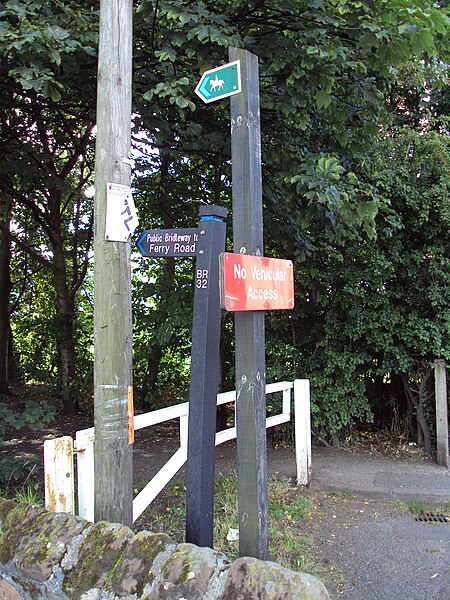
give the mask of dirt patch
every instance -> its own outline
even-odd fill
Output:
[[[0,460],[7,457],[16,459],[18,464],[27,462],[34,464],[33,473],[34,479],[43,481],[43,446],[44,440],[69,435],[74,436],[75,431],[93,426],[93,412],[87,409],[74,416],[64,416],[61,411],[62,402],[55,394],[52,386],[44,385],[14,385],[7,396],[0,397],[0,402],[2,402],[19,416],[27,409],[27,405],[33,403],[42,406],[47,403],[56,409],[56,415],[52,422],[36,429],[26,426],[18,428],[12,425],[7,425],[3,437],[3,442],[0,446]]]

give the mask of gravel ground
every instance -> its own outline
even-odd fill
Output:
[[[332,599],[361,600],[448,600],[450,596],[450,523],[418,522],[411,511],[397,503],[359,498],[345,494],[333,494],[315,491],[313,495],[314,501],[314,510],[310,518],[303,523],[303,531],[313,540],[310,549],[316,563],[322,565],[323,571],[319,574],[329,590]]]

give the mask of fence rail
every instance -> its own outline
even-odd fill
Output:
[[[94,521],[94,450],[95,438],[94,427],[76,432],[75,444],[70,436],[44,441],[45,499],[46,507],[50,511],[75,512],[75,506],[73,490],[73,455],[76,455],[77,471],[78,514],[89,521]],[[291,421],[293,390],[296,472],[298,485],[308,485],[310,480],[311,458],[310,396],[309,380],[298,379],[293,382],[270,383],[266,385],[266,395],[283,392],[281,413],[266,418],[266,429]],[[188,402],[135,416],[134,421],[135,431],[179,418],[179,447],[165,464],[133,499],[133,523],[140,516],[185,463],[187,458],[188,422]],[[236,426],[216,433],[216,446],[236,438]],[[217,405],[236,403],[236,391],[230,391],[217,395]]]

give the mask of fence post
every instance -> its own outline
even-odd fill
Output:
[[[78,431],[76,435],[77,469],[78,510],[78,515],[91,522],[94,522],[95,487],[94,486],[95,479],[94,470],[94,443],[95,437],[94,428]]]
[[[185,415],[180,416],[179,424],[180,446],[180,447],[187,448],[188,438],[188,413]]]
[[[447,390],[446,375],[446,367],[445,360],[440,359],[435,361],[435,391],[436,413],[437,456],[437,464],[442,466],[449,467],[449,451],[448,428]]]
[[[294,382],[294,409],[295,431],[295,446],[297,474],[297,485],[310,485],[311,463],[311,430],[310,407],[310,381],[297,379]]]
[[[69,436],[44,441],[44,460],[45,482],[45,506],[48,511],[55,512],[63,512],[75,514],[74,505],[74,488],[73,465],[73,439]]]

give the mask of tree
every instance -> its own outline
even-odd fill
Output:
[[[143,0],[135,3],[134,72],[135,148],[141,148],[141,175],[135,178],[138,210],[155,226],[192,226],[200,202],[227,202],[230,182],[229,118],[227,102],[205,107],[192,93],[202,70],[227,61],[228,45],[246,47],[260,58],[261,104],[266,253],[295,260],[298,296],[296,314],[268,322],[268,339],[282,339],[284,351],[274,355],[274,370],[294,364],[302,375],[314,372],[314,362],[332,331],[328,309],[334,299],[335,276],[350,247],[363,254],[372,246],[379,224],[394,225],[396,217],[389,205],[389,195],[368,172],[362,156],[374,150],[383,131],[401,112],[408,123],[406,107],[423,98],[424,80],[436,115],[445,108],[445,94],[436,99],[434,91],[445,85],[445,70],[438,68],[447,61],[448,6],[425,0],[383,0],[376,2],[349,0],[279,0],[275,2],[205,1],[195,4],[185,1]],[[95,50],[97,30],[97,3],[86,0],[81,5],[73,0],[44,4],[29,0],[7,0],[0,10],[0,30],[2,34],[0,73],[2,120],[0,169],[3,199],[7,190],[12,203],[15,242],[12,253],[27,251],[53,273],[56,304],[63,322],[72,323],[89,247],[89,201],[81,194],[90,170],[95,91]],[[150,387],[163,357],[173,354],[173,343],[187,356],[190,331],[178,310],[167,310],[175,301],[174,290],[184,290],[189,273],[168,263],[157,279],[144,286],[146,294],[157,291],[153,312],[139,304],[136,313],[139,348],[150,346],[149,356],[136,363]],[[354,412],[351,401],[337,421],[338,425],[368,411],[361,395]],[[330,381],[344,379],[348,368],[344,361],[336,372],[322,353]],[[145,319],[154,335],[150,344],[143,342]],[[365,361],[351,366],[358,375],[364,370]],[[60,356],[64,354],[64,341],[60,339]],[[69,326],[65,339],[74,337]]]
[[[296,312],[291,318],[268,319],[268,339],[282,340],[285,352],[273,353],[275,373],[286,369],[296,351],[301,353],[295,364],[297,375],[323,376],[317,390],[330,390],[325,402],[316,402],[316,411],[321,410],[318,424],[334,432],[355,420],[370,417],[365,381],[370,355],[354,356],[350,344],[346,356],[338,356],[340,328],[340,319],[333,322],[327,311],[334,301],[335,277],[349,248],[365,249],[374,241],[378,222],[394,228],[397,218],[389,203],[389,197],[369,175],[361,155],[379,143],[382,128],[396,119],[401,102],[419,82],[422,90],[425,68],[435,63],[435,56],[446,57],[445,37],[449,24],[447,12],[428,2],[307,2],[244,3],[204,2],[195,6],[190,3],[143,1],[137,13],[138,56],[147,57],[146,66],[136,73],[136,99],[142,89],[145,102],[138,107],[142,127],[148,129],[150,143],[163,154],[170,154],[170,164],[193,165],[198,173],[198,158],[210,169],[209,181],[212,188],[214,168],[222,175],[222,192],[229,181],[228,105],[216,105],[213,109],[193,102],[192,90],[202,70],[226,61],[228,45],[244,46],[260,57],[266,253],[295,259],[298,295]],[[443,74],[438,72],[429,89],[436,89],[443,81]],[[349,397],[348,378],[353,376],[358,385]],[[186,213],[191,196],[180,191]],[[173,206],[172,218],[178,214]]]
[[[392,214],[390,223],[378,216],[377,239],[347,244],[327,263],[323,263],[314,324],[319,330],[317,343],[305,357],[314,386],[316,399],[316,423],[325,431],[338,432],[356,420],[371,420],[374,407],[379,416],[383,417],[379,407],[372,404],[376,381],[392,382],[397,377],[403,382],[406,404],[403,411],[397,388],[390,398],[406,419],[410,435],[415,436],[430,451],[432,443],[432,409],[429,399],[433,360],[437,358],[448,358],[450,345],[449,331],[450,305],[449,283],[450,247],[448,236],[450,221],[449,189],[450,185],[450,148],[448,136],[439,134],[431,120],[429,126],[416,130],[405,127],[386,135],[370,158],[365,159],[367,174],[385,197],[389,197]]]
[[[94,107],[95,93],[95,50],[97,26],[89,2],[82,7],[72,1],[47,5],[31,1],[17,2],[9,0],[0,11],[0,28],[2,35],[0,78],[2,116],[0,145],[2,182],[0,191],[11,203],[12,217],[16,224],[14,238],[21,250],[27,252],[52,272],[56,294],[55,300],[58,325],[55,329],[58,338],[60,383],[65,411],[69,413],[75,409],[70,390],[75,376],[75,356],[73,330],[75,295],[83,280],[88,264],[90,241],[92,237],[92,222],[82,188],[89,182],[92,169],[92,132],[95,121]],[[40,245],[33,247],[27,226],[30,215],[41,233]]]
[[[442,45],[449,22],[445,12],[434,7],[432,2],[380,2],[278,1],[274,3],[206,2],[194,6],[190,3],[158,2],[144,0],[137,11],[144,21],[137,24],[137,30],[146,32],[147,45],[140,43],[138,47],[147,58],[147,69],[153,68],[149,78],[140,75],[136,80],[143,88],[150,87],[144,95],[150,106],[142,106],[142,125],[154,133],[156,147],[178,154],[208,148],[211,159],[220,158],[222,172],[228,175],[229,144],[227,107],[211,109],[193,103],[188,93],[195,85],[198,71],[224,61],[227,45],[244,46],[261,58],[261,108],[267,225],[274,224],[273,239],[279,238],[279,229],[289,230],[288,247],[294,242],[298,253],[309,253],[321,244],[332,245],[338,236],[359,234],[362,226],[370,236],[374,234],[374,220],[380,205],[367,186],[360,188],[358,179],[353,177],[353,154],[378,135],[380,123],[390,115],[387,100],[404,74],[422,70],[421,61],[431,59]],[[167,141],[167,133],[176,144]]]
[[[9,301],[11,286],[10,268],[11,256],[11,244],[9,232],[10,225],[9,206],[5,201],[4,214],[0,214],[0,318],[0,394],[6,394],[8,390],[8,363],[10,336],[10,324]]]

